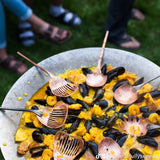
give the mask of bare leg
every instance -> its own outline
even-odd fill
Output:
[[[32,26],[35,32],[42,34],[43,34],[47,31],[49,26],[50,26],[50,24],[41,19],[34,14],[32,14],[32,15],[28,20],[28,21]],[[51,37],[54,37],[56,34],[59,28],[58,27],[54,27],[54,29],[52,33]],[[68,33],[67,30],[62,33],[60,38],[62,39],[66,37],[67,33]]]

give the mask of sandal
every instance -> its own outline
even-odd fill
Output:
[[[111,38],[113,39],[109,38],[108,37],[108,41],[114,44],[123,49],[130,50],[131,50],[131,51],[140,49],[140,43],[133,37],[127,34],[125,34],[120,38]]]
[[[16,60],[15,60],[13,56],[8,56],[5,60],[1,61],[0,65],[4,67],[5,68],[10,69],[10,70],[19,74],[23,74],[25,71],[26,73],[27,67],[23,62]],[[24,66],[24,70],[23,68],[22,71],[19,70],[20,68],[21,67]]]
[[[27,47],[28,47],[34,44],[35,42],[34,37],[34,33],[33,33],[31,24],[30,24],[27,22],[20,22],[18,26],[18,38],[22,44],[23,45]]]
[[[57,27],[55,27],[51,25],[50,25],[45,33],[41,34],[43,33],[37,33],[38,36],[43,39],[49,41],[53,43],[60,44],[62,44],[70,39],[71,35],[72,35],[70,31],[61,29]],[[61,38],[62,36],[66,31],[66,34],[64,38]],[[54,30],[57,30],[55,34],[54,31]]]
[[[131,18],[137,20],[144,21],[145,19],[145,17],[143,13],[139,10],[134,8],[134,9],[131,10]]]
[[[60,15],[55,17],[55,16],[50,13],[49,13],[51,17],[59,21],[60,22],[61,22],[65,24],[73,26],[77,26],[81,24],[81,20],[77,15],[73,13],[68,11],[69,10],[65,10],[65,12],[61,14]],[[65,18],[68,14],[72,14],[72,16],[69,21],[66,21]],[[79,22],[77,25],[75,22],[75,21],[78,17]]]

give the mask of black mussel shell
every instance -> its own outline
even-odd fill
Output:
[[[70,133],[71,133],[77,129],[81,121],[81,119],[77,118],[72,124],[70,128]]]
[[[128,80],[124,80],[120,81],[116,84],[115,84],[113,88],[113,92],[115,92],[115,90],[119,87],[124,84],[129,84]]]
[[[91,120],[87,120],[84,125],[85,125],[85,127],[87,131],[88,134],[91,127]]]
[[[41,128],[39,128],[39,132],[43,134],[47,134],[45,135],[51,134],[55,135],[57,131],[56,129],[52,129],[45,126]]]
[[[134,86],[142,84],[144,80],[144,77],[142,77],[136,81],[133,85]]]
[[[37,157],[41,156],[43,152],[47,147],[45,146],[39,146],[37,147],[31,148],[30,151],[31,157]]]
[[[45,91],[48,96],[54,96],[54,95],[51,90],[49,86],[47,86],[47,90]]]
[[[34,101],[39,104],[41,105],[45,105],[43,106],[47,105],[47,103],[45,99],[35,99]]]
[[[129,151],[132,157],[132,160],[144,160],[143,153],[138,150],[134,148],[131,148],[133,149],[129,149],[131,150]]]
[[[96,126],[96,127],[100,128],[104,128],[106,126],[107,122],[106,120],[98,118],[97,117],[93,115],[92,117],[92,121]]]
[[[106,100],[102,100],[95,102],[95,104],[100,106],[102,110],[103,109],[104,109],[108,107],[108,101]]]
[[[71,97],[62,97],[62,101],[70,105],[72,104],[76,104],[76,100],[75,102]]]
[[[84,75],[90,74],[94,73],[88,68],[82,68],[82,71]]]
[[[105,92],[106,91],[101,88],[97,88],[96,92],[95,93],[93,98],[93,102],[95,102],[103,98]]]
[[[108,65],[104,64],[101,69],[102,74],[105,75],[107,74],[106,70],[107,66]]]
[[[88,88],[85,82],[81,83],[83,84],[79,84],[79,89],[80,93],[82,96],[83,97],[88,96]]]
[[[149,108],[146,106],[142,106],[141,108],[140,106],[140,111],[141,113],[145,113],[149,112]]]
[[[39,131],[37,131],[37,130],[33,132],[32,135],[33,140],[37,142],[42,143],[44,139],[44,138],[43,134]]]
[[[88,104],[82,100],[78,99],[75,101],[83,106],[82,107],[88,110],[90,109],[88,108],[90,108]]]
[[[160,134],[160,130],[156,129],[150,129],[152,130],[148,130],[146,136],[153,137],[158,137]]]
[[[36,128],[34,124],[32,123],[34,122],[29,122],[25,123],[26,126],[30,128]]]
[[[158,147],[158,143],[152,138],[148,136],[140,136],[142,137],[138,137],[137,140],[138,142],[152,147]]]

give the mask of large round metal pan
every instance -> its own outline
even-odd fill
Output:
[[[44,85],[50,79],[44,72],[40,70],[35,67],[33,67],[20,77],[12,87],[6,96],[3,102],[2,107],[25,108],[26,103],[36,91]],[[61,53],[48,58],[38,64],[43,67],[49,71],[54,74],[62,73],[66,70],[71,69],[78,68],[82,66],[89,66],[96,65],[102,48],[84,48],[80,49],[72,50]],[[127,71],[133,72],[137,74],[141,77],[143,76],[145,80],[150,79],[160,74],[160,68],[155,64],[147,59],[133,53],[115,49],[106,48],[104,52],[103,63],[110,64],[116,67],[122,66],[125,67]],[[0,112],[0,146],[5,160],[24,160],[24,157],[18,157],[17,152],[17,145],[14,140],[14,136],[18,127],[21,113],[9,111],[7,111],[4,113]],[[154,87],[159,87],[160,79],[153,82]],[[18,101],[18,97],[22,97],[22,101]],[[24,96],[24,92],[28,94],[28,96]]]

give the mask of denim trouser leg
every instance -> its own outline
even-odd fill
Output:
[[[4,8],[3,8],[1,0],[0,1],[0,49],[7,47],[6,46],[6,34],[5,21]]]
[[[0,0],[0,48],[5,48],[6,46],[6,38],[5,27],[6,29],[5,22],[5,18],[3,5],[5,6],[20,19],[22,20],[26,20],[30,18],[32,14],[32,12],[31,8],[30,8],[21,0]]]
[[[107,20],[105,24],[105,30],[110,30],[109,38],[113,37],[117,37],[116,38],[120,37],[124,34],[127,27],[128,21],[130,17],[131,11],[135,0],[110,0],[110,2],[108,10],[108,16]]]

